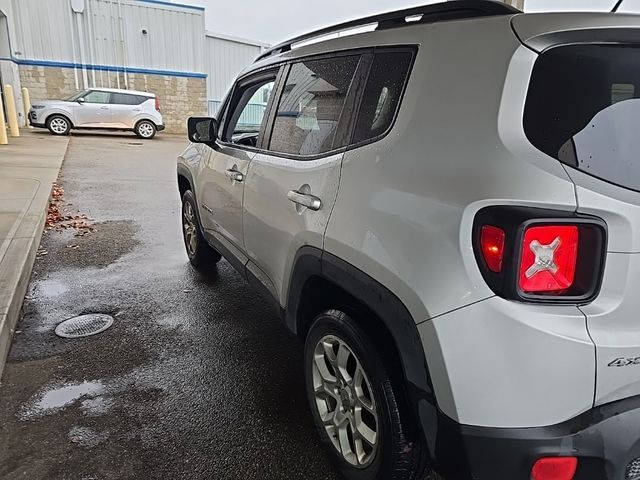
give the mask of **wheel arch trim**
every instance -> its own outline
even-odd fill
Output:
[[[398,353],[405,380],[410,412],[418,422],[423,435],[430,449],[435,443],[435,425],[433,432],[426,432],[422,426],[428,424],[437,417],[437,404],[425,355],[416,324],[408,309],[390,290],[358,268],[331,254],[314,247],[306,246],[297,251],[289,286],[285,314],[285,320],[289,329],[297,334],[301,333],[301,297],[307,281],[314,277],[318,277],[335,285],[365,305],[379,318],[391,335]]]

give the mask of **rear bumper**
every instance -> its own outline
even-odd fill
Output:
[[[160,124],[162,125],[157,125],[156,127],[157,131],[161,131],[165,130],[165,125],[164,125]]]
[[[532,468],[537,459],[547,456],[575,456],[579,459],[577,473],[573,480],[636,480],[640,477],[625,477],[627,466],[640,456],[640,395],[595,408],[573,419],[554,426],[518,429],[477,427],[460,425],[442,414],[438,415],[438,426],[432,454],[437,468],[446,478],[484,480],[514,480],[530,478]],[[425,432],[434,431],[433,425],[424,425]]]

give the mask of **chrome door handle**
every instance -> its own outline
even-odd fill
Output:
[[[321,199],[310,194],[301,193],[295,190],[292,190],[287,193],[287,198],[292,202],[310,209],[311,210],[315,211],[319,210],[322,206]]]
[[[110,108],[107,106],[101,106],[103,107],[99,107],[104,110],[108,110]]]
[[[230,169],[226,170],[226,176],[230,178],[233,181],[242,182],[244,179],[244,175],[240,172],[234,169]]]

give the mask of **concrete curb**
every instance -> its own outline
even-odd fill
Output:
[[[4,181],[12,197],[3,199],[0,195],[0,202],[9,203],[8,212],[0,211],[0,217],[7,216],[11,224],[0,237],[0,379],[10,348],[13,334],[20,315],[24,298],[28,287],[31,274],[44,229],[53,183],[57,178],[69,144],[69,138],[50,140],[24,132],[25,137],[9,151],[0,148],[0,186]],[[21,156],[24,161],[19,163]]]

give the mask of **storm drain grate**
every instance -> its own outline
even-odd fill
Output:
[[[627,467],[625,476],[625,480],[640,480],[640,458],[639,458],[632,461]]]
[[[113,317],[106,314],[87,314],[67,319],[56,326],[55,332],[58,336],[66,338],[78,338],[97,334],[103,332],[113,324]]]

